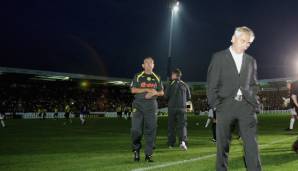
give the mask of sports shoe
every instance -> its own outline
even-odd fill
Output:
[[[146,163],[147,162],[151,162],[149,163],[154,162],[152,158],[152,155],[146,155],[145,158]]]
[[[184,141],[182,141],[180,145],[180,148],[186,151],[187,149],[187,147]]]
[[[139,162],[140,160],[140,152],[137,150],[135,150],[134,153],[134,160],[135,162]]]

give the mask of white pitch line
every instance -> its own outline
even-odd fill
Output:
[[[215,157],[215,154],[211,154],[209,155],[208,155],[200,157],[190,159],[186,160],[172,162],[164,163],[166,164],[156,165],[154,166],[141,168],[137,169],[133,169],[132,171],[142,171],[155,169],[162,168],[170,166],[177,165],[185,163],[194,162],[192,161],[197,161],[210,158],[213,157]]]
[[[156,169],[161,168],[167,167],[175,165],[178,165],[191,162],[198,161],[214,157],[217,155],[215,154],[209,154],[209,155],[198,157],[186,160],[177,161],[171,162],[166,162],[168,163],[152,166],[135,169],[131,170],[134,171],[143,171]],[[290,137],[282,139],[275,141],[273,141],[273,142],[261,145],[258,146],[261,148],[262,148],[278,143],[282,142],[286,140],[292,139],[294,137]]]
[[[259,145],[260,148],[269,146],[275,144],[282,142],[286,140],[292,139],[294,137],[289,137],[287,138],[282,139],[275,141],[274,141],[270,143]]]

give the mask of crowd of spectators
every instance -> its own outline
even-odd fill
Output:
[[[1,102],[5,104],[5,108],[6,112],[33,112],[42,109],[51,112],[56,108],[60,111],[64,111],[64,107],[67,105],[71,105],[72,111],[79,111],[81,105],[86,103],[91,111],[103,111],[107,112],[111,111],[115,111],[117,107],[122,106],[128,106],[131,104],[133,97],[130,93],[128,86],[117,86],[101,84],[100,85],[94,84],[95,85],[90,84],[90,86],[82,87],[78,82],[58,81],[53,82],[41,81],[32,81],[24,83],[2,82],[0,84],[0,98]]]

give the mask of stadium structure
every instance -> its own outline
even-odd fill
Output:
[[[93,102],[101,101],[101,91],[95,92],[95,91],[105,89],[102,91],[119,91],[120,95],[122,92],[124,96],[129,96],[128,101],[122,104],[122,108],[125,106],[129,106],[133,98],[129,91],[129,87],[131,79],[129,78],[123,78],[107,77],[92,75],[79,74],[58,72],[38,70],[4,67],[0,67],[0,76],[2,89],[9,87],[22,87],[37,85],[36,89],[54,87],[54,89],[60,89],[63,93],[67,87],[72,87],[80,91],[91,91],[96,93],[92,93]],[[287,81],[296,79],[292,77],[285,78],[267,79],[259,80],[260,90],[259,95],[263,110],[272,111],[281,110],[285,109],[283,105],[283,97],[287,97]],[[188,82],[191,90],[194,112],[200,113],[207,111],[206,84],[205,82]],[[108,109],[102,109],[98,107],[93,107],[93,112],[98,112],[102,115],[109,112],[106,116],[116,116],[117,108],[116,102]],[[71,97],[65,101],[72,103],[75,103],[79,99],[74,99]],[[161,106],[159,107],[165,109],[166,105],[161,97]],[[35,112],[22,109],[15,112]],[[110,95],[108,98],[114,99],[115,95]],[[13,97],[18,101],[23,97]],[[118,99],[118,103],[123,99],[127,99],[126,97],[122,97],[122,99]],[[104,101],[109,101],[109,99],[104,99]],[[63,110],[63,106],[60,106],[61,110]],[[24,92],[19,92],[20,94],[24,94]],[[163,84],[167,84],[165,80]],[[10,110],[14,111],[17,109],[12,109]],[[44,101],[46,97],[41,100]],[[20,96],[18,93],[16,96]],[[32,96],[29,93],[28,96]]]

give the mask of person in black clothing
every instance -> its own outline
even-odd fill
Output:
[[[165,92],[165,96],[168,100],[168,144],[169,148],[171,148],[175,145],[176,141],[175,129],[175,125],[177,122],[177,129],[180,147],[181,149],[186,150],[187,150],[187,146],[186,145],[188,140],[187,139],[187,117],[186,113],[187,109],[187,105],[186,103],[191,100],[191,94],[189,88],[189,87],[186,83],[181,80],[182,73],[180,69],[176,68],[178,69],[176,69],[172,71],[171,80]]]
[[[132,147],[134,154],[134,161],[139,161],[140,157],[141,141],[143,132],[144,130],[145,139],[146,143],[145,150],[145,161],[149,162],[153,162],[152,156],[155,143],[156,132],[157,124],[157,112],[158,108],[157,99],[158,96],[163,96],[164,92],[163,91],[163,86],[160,77],[156,75],[153,71],[154,65],[154,60],[150,57],[146,57],[142,66],[144,71],[135,75],[131,84],[131,93],[134,94],[134,100],[132,105],[133,109],[132,117],[131,122],[132,124],[131,129],[132,143]]]
[[[216,110],[211,108],[210,108],[208,112],[208,119],[205,126],[207,128],[210,122],[212,122],[211,129],[212,127],[212,139],[210,139],[214,142],[216,142]]]
[[[217,138],[217,154],[216,171],[224,171],[228,170],[228,165],[229,149],[232,135],[231,126],[236,122],[239,127],[240,134],[243,141],[245,153],[245,162],[248,171],[262,171],[257,138],[257,114],[259,111],[259,104],[257,96],[258,91],[257,72],[257,64],[255,59],[251,56],[245,53],[252,43],[255,37],[253,31],[247,27],[243,26],[236,28],[231,40],[231,46],[224,50],[215,53],[212,58],[207,73],[207,92],[208,102],[211,108],[216,108],[217,116],[216,134]]]

